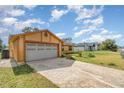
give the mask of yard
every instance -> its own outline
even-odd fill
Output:
[[[119,52],[104,51],[82,51],[84,52],[70,54],[73,59],[76,60],[77,60],[90,63],[96,64],[109,67],[114,68],[115,68],[119,69],[124,70],[124,59],[122,59]]]
[[[21,65],[23,66],[19,66],[11,68],[7,67],[9,68],[5,67],[7,68],[4,67],[3,69],[1,66],[0,71],[0,87],[5,88],[5,87],[8,88],[16,88],[14,87],[21,88],[54,88],[54,87],[56,88],[57,86],[51,82],[51,81],[47,79],[43,76],[35,72],[30,66],[26,65]]]

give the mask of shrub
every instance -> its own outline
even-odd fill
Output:
[[[66,54],[62,54],[61,58],[62,57],[66,57]]]
[[[114,63],[110,63],[107,65],[112,66],[118,66]]]
[[[103,65],[105,64],[101,62],[100,64]]]
[[[92,53],[90,53],[89,52],[88,57],[94,57],[96,56]]]
[[[69,55],[66,55],[66,58],[69,59],[75,60],[75,58],[71,55],[67,54]]]
[[[82,52],[77,53],[79,54],[79,57],[82,57]]]

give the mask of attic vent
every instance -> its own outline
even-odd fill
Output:
[[[44,36],[46,36],[47,38],[48,34],[47,31],[46,33],[45,31]]]

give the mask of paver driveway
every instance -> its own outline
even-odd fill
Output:
[[[49,79],[60,87],[67,87],[74,88],[79,87],[77,88],[84,87],[100,87],[98,88],[105,87],[124,87],[124,71],[114,69],[100,66],[83,62],[79,62],[75,61],[75,63],[73,60],[69,60],[64,58],[58,58],[54,59],[38,61],[28,62],[28,64],[36,70],[37,70],[37,72],[43,75]]]

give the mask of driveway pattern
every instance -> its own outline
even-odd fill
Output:
[[[44,76],[60,87],[65,88],[79,88],[83,87],[88,88],[90,87],[95,88],[95,87],[102,88],[107,87],[105,88],[114,87],[124,87],[124,71],[114,69],[100,66],[88,63],[76,61],[70,60],[63,58],[58,58],[54,59],[38,61],[28,62],[28,64],[36,70],[36,71]]]

